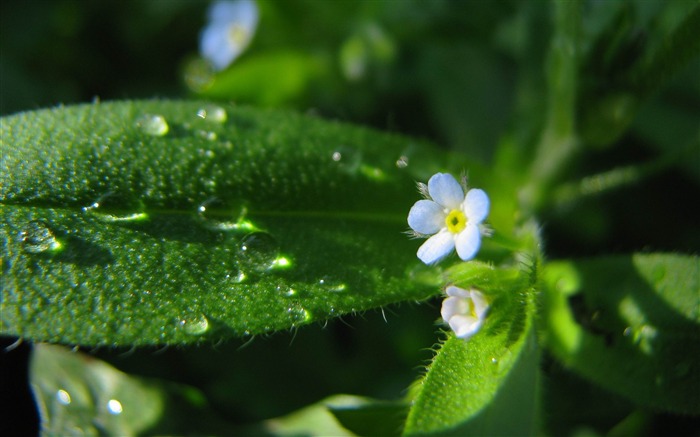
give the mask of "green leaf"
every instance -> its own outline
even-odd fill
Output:
[[[88,435],[179,435],[195,433],[217,435],[230,432],[232,424],[224,421],[209,408],[205,396],[198,390],[192,387],[162,380],[138,377],[124,373],[94,356],[60,346],[38,343],[34,347],[30,369],[30,380],[40,413],[43,431],[48,435],[73,435],[79,430]]]
[[[406,404],[402,402],[389,402],[366,399],[364,402],[353,405],[329,406],[329,410],[343,427],[351,431],[356,435],[363,436],[379,435],[388,437],[400,435],[401,430],[405,421],[408,409]]]
[[[73,435],[78,430],[89,435],[134,435],[142,433],[156,423],[163,413],[164,407],[163,394],[153,385],[124,374],[105,363],[83,354],[73,352],[60,346],[44,344],[37,344],[34,350],[30,368],[30,377],[42,422],[42,430],[48,435]]]
[[[547,344],[556,357],[582,375],[609,390],[625,397],[642,406],[688,414],[700,414],[700,394],[693,388],[700,386],[700,352],[696,347],[700,342],[700,262],[698,257],[664,254],[638,254],[630,256],[617,256],[571,262],[551,262],[546,271],[545,322],[547,333]]]
[[[496,269],[478,262],[460,263],[449,271],[449,279],[457,286],[479,288],[492,302],[486,322],[479,332],[467,342],[450,334],[441,346],[424,377],[415,386],[414,398],[404,431],[406,435],[419,435],[441,433],[449,433],[454,428],[475,417],[488,406],[505,383],[521,356],[531,329],[534,310],[534,282],[536,278],[536,270],[526,272],[515,269]]]
[[[25,113],[2,118],[0,206],[2,213],[2,294],[0,327],[1,333],[52,342],[123,345],[182,343],[279,330],[399,301],[424,299],[434,293],[434,281],[414,255],[419,243],[406,238],[406,214],[418,197],[413,186],[435,167],[448,168],[445,155],[405,138],[287,113],[180,101],[132,101],[73,106]],[[407,166],[395,163],[409,145],[416,159]],[[467,163],[453,160],[460,168]]]

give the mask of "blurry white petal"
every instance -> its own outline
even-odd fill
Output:
[[[422,234],[434,234],[436,233],[445,226],[445,215],[442,208],[435,202],[428,200],[419,200],[414,204],[409,213],[408,218],[408,225],[415,231]]]
[[[217,70],[222,70],[232,63],[248,46],[255,32],[258,21],[258,11],[256,3],[251,0],[237,0],[235,1],[222,1],[212,4],[209,10],[209,24],[203,31],[200,38],[200,52],[203,58],[207,59]]]
[[[484,318],[489,306],[488,302],[482,293],[477,290],[473,289],[471,291],[471,296],[474,306],[474,310],[476,314],[479,319],[483,319]]]
[[[490,202],[486,193],[480,189],[472,189],[468,191],[464,201],[463,210],[469,221],[473,224],[481,223],[488,215],[490,207]]]
[[[437,262],[449,255],[454,248],[454,239],[452,234],[444,229],[438,233],[429,238],[426,242],[422,244],[418,250],[417,255],[420,260],[429,265]]]
[[[462,260],[467,261],[473,259],[480,248],[481,240],[481,236],[479,227],[469,222],[463,231],[458,234],[455,239],[455,244],[457,253]]]
[[[449,324],[451,328],[455,333],[458,338],[467,339],[474,335],[480,328],[482,323],[479,319],[473,317],[467,316],[455,316],[450,319]]]
[[[456,297],[467,298],[471,296],[470,292],[469,291],[453,285],[451,285],[446,288],[446,294],[451,297]]]
[[[464,200],[464,193],[462,187],[458,182],[451,174],[441,173],[437,173],[431,177],[428,183],[429,194],[433,200],[442,206],[451,209],[458,209]]]
[[[257,24],[258,16],[258,7],[254,0],[236,0],[234,1],[218,1],[212,4],[208,10],[208,20],[212,23],[229,23],[235,21],[243,23],[253,23]]]

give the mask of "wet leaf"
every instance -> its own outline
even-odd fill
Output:
[[[445,155],[407,138],[287,113],[178,101],[130,101],[65,107],[19,114],[2,119],[2,149],[0,197],[2,212],[2,333],[38,340],[64,343],[125,345],[183,343],[286,329],[344,314],[404,300],[422,299],[434,293],[434,281],[415,257],[418,243],[405,237],[407,211],[418,197],[413,185],[436,168],[448,168]],[[408,148],[412,163],[395,164]]]

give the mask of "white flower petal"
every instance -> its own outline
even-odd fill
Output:
[[[431,237],[419,247],[417,254],[418,258],[426,264],[430,265],[435,263],[446,257],[453,250],[455,245],[453,235],[445,229],[444,229]]]
[[[429,200],[419,200],[414,204],[409,213],[408,218],[408,225],[415,231],[422,234],[434,234],[436,233],[445,226],[445,214],[440,206],[436,202]]]
[[[471,297],[474,305],[474,309],[476,314],[479,319],[483,319],[484,318],[489,307],[488,302],[482,293],[477,290],[471,290]]]
[[[471,224],[480,224],[488,215],[490,207],[490,202],[486,193],[480,189],[472,189],[468,191],[464,201],[463,210]]]
[[[441,173],[437,173],[431,177],[428,183],[428,188],[431,198],[440,205],[449,209],[459,209],[460,205],[464,202],[465,198],[463,190],[461,186],[455,178],[451,174]]]
[[[463,297],[454,296],[450,296],[443,301],[441,309],[441,315],[444,321],[448,321],[454,316],[463,312],[459,307],[460,303],[464,301]],[[466,292],[466,290],[459,289],[461,290]]]
[[[449,286],[446,291],[449,296],[443,302],[441,309],[441,316],[454,332],[458,338],[467,339],[474,335],[480,328],[483,324],[489,307],[488,301],[482,293],[475,289],[466,290],[455,286]]]
[[[471,297],[471,293],[469,291],[453,285],[449,285],[445,290],[447,295],[453,297],[467,298]]]
[[[455,239],[455,244],[458,255],[463,261],[467,261],[473,259],[480,248],[481,240],[480,228],[469,221],[464,230],[457,235]]]
[[[452,329],[455,333],[458,338],[467,339],[474,335],[480,328],[482,324],[482,320],[469,316],[458,315],[450,318],[449,324]]]

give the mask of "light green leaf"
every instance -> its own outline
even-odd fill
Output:
[[[406,435],[420,435],[442,433],[449,434],[454,428],[475,417],[490,404],[506,380],[520,358],[530,332],[535,309],[534,298],[534,283],[536,279],[536,269],[521,272],[517,269],[496,269],[478,262],[460,263],[448,272],[449,278],[455,285],[466,288],[475,287],[481,290],[492,302],[486,322],[479,332],[468,341],[456,338],[451,332],[438,351],[426,374],[414,387],[413,402],[404,431]]]
[[[242,431],[243,435],[260,435],[264,434],[284,436],[329,436],[348,437],[358,435],[392,435],[397,434],[401,423],[393,418],[388,422],[374,423],[377,414],[397,412],[400,420],[402,411],[405,411],[400,404],[379,402],[368,398],[345,394],[337,394],[323,399],[318,402],[283,416],[267,420]],[[365,423],[357,423],[358,415],[352,415],[356,413],[365,419]],[[360,430],[370,430],[366,433],[356,432]],[[384,433],[385,428],[391,430],[389,434]],[[345,426],[347,424],[353,425],[352,430]],[[393,424],[398,426],[394,429],[390,428]]]
[[[545,316],[543,320],[546,325],[548,346],[557,357],[580,374],[609,390],[625,397],[642,406],[688,414],[700,414],[700,392],[694,388],[700,386],[700,351],[697,347],[700,342],[700,262],[698,257],[667,254],[637,254],[630,256],[618,256],[570,262],[552,262],[546,270]]]
[[[444,154],[402,137],[286,113],[179,101],[131,101],[74,106],[24,113],[2,119],[0,206],[2,213],[2,292],[0,328],[2,333],[51,342],[124,345],[183,343],[283,329],[404,300],[419,300],[434,294],[434,280],[414,255],[419,244],[406,237],[406,214],[418,196],[413,185],[434,167],[447,168]],[[395,164],[409,145],[414,162]],[[453,160],[461,168],[467,164]]]
[[[30,370],[30,377],[41,418],[43,429],[46,435],[126,435],[140,434],[154,425],[160,418],[164,409],[163,393],[154,386],[122,373],[103,362],[83,354],[74,352],[59,346],[44,344],[37,344],[34,349]]]
[[[157,379],[148,379],[123,373],[106,362],[91,355],[61,346],[39,343],[33,346],[32,360],[30,366],[30,381],[39,410],[42,429],[45,435],[110,435],[117,436],[140,435],[187,435],[192,433],[218,435],[231,432],[232,424],[223,420],[208,408],[207,401],[203,394],[193,387]]]
[[[408,409],[407,405],[403,402],[390,402],[359,398],[359,402],[348,405],[329,405],[328,408],[335,418],[343,427],[360,436],[370,436],[374,435],[390,437],[391,436],[399,436],[405,420]]]

